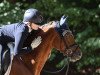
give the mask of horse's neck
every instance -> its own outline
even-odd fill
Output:
[[[49,31],[44,33],[43,31],[41,34],[38,35],[41,36],[42,40],[41,38],[41,44],[35,49],[34,50],[32,56],[34,54],[38,56],[42,55],[41,54],[45,55],[44,54],[46,55],[47,52],[47,54],[51,52],[50,51],[52,48],[52,44],[55,37],[54,30],[55,29],[50,29]]]

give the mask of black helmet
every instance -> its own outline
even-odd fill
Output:
[[[27,22],[40,23],[43,21],[43,18],[40,12],[36,9],[31,8],[27,10],[26,10],[24,14],[23,22]]]

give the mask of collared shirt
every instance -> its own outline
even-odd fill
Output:
[[[27,25],[23,23],[13,23],[15,24],[7,25],[2,26],[0,30],[1,32],[0,31],[2,39],[0,39],[1,41],[0,42],[2,43],[15,42],[14,52],[16,52],[14,54],[16,55],[17,54],[19,50],[21,50],[22,47],[25,39],[26,39],[29,33],[29,29]]]

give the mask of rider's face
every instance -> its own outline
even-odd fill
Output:
[[[34,30],[38,30],[40,26],[34,23],[30,23],[30,28]]]

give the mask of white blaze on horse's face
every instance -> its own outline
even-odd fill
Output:
[[[41,44],[42,40],[41,36],[39,36],[33,40],[31,44],[32,49],[33,51],[35,47],[36,48]]]

